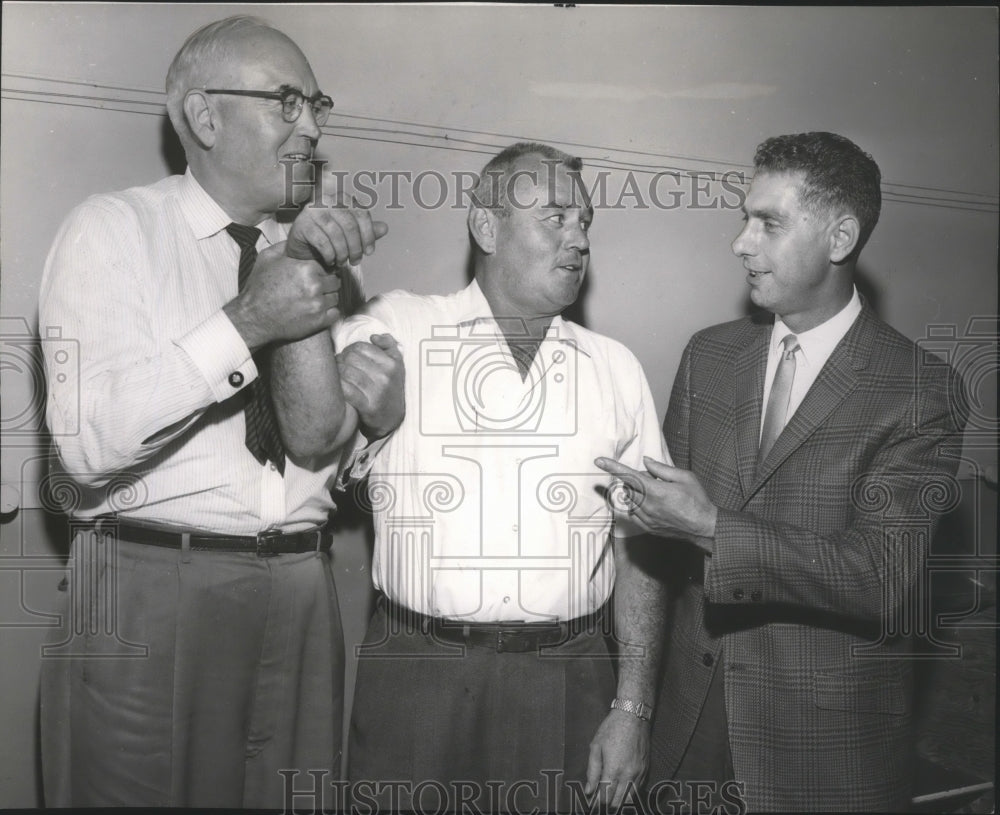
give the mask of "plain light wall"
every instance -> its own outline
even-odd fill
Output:
[[[190,31],[232,13],[257,13],[289,34],[308,56],[321,87],[337,101],[319,151],[337,170],[425,173],[424,202],[436,197],[435,178],[478,171],[492,153],[519,139],[546,141],[585,158],[589,183],[606,166],[610,205],[634,178],[646,205],[626,195],[620,208],[599,205],[592,231],[592,272],[577,312],[588,326],[628,344],[646,370],[661,416],[685,341],[696,329],[746,314],[746,284],[729,244],[741,226],[737,209],[704,205],[696,183],[716,196],[721,187],[683,175],[659,189],[681,191],[676,206],[655,207],[646,186],[657,171],[748,172],[755,145],[771,134],[828,129],[851,137],[880,162],[887,191],[881,221],[861,258],[862,288],[886,320],[915,340],[950,324],[961,338],[973,316],[996,329],[998,140],[997,13],[990,8],[734,8],[482,6],[331,6],[3,4],[3,83],[0,206],[2,221],[2,313],[6,352],[16,348],[19,325],[35,331],[38,284],[47,251],[64,215],[89,194],[151,182],[174,170],[164,151],[172,144],[162,114],[164,76],[171,58]],[[37,805],[35,715],[38,651],[58,582],[61,527],[38,508],[37,487],[48,449],[32,409],[42,387],[26,356],[4,370],[3,479],[22,506],[0,525],[0,688],[0,807]],[[378,185],[374,212],[391,226],[363,270],[369,295],[395,288],[441,293],[465,285],[467,244],[463,206],[424,206],[403,186],[399,209],[391,207],[388,182]],[[354,526],[337,541],[337,576],[349,647],[363,634],[370,581],[364,532]],[[969,460],[996,465],[995,438],[983,432],[968,447]],[[978,382],[983,415],[996,417],[995,368]]]

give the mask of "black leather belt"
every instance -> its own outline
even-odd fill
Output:
[[[282,533],[278,531],[266,531],[254,536],[230,536],[181,531],[174,529],[124,521],[113,516],[102,516],[75,522],[74,526],[87,525],[100,532],[113,533],[118,539],[130,542],[174,549],[184,549],[186,537],[189,550],[235,553],[251,553],[260,557],[316,551],[328,551],[332,541],[331,536],[325,526],[297,533]]]
[[[385,606],[388,617],[412,630],[418,629],[428,636],[440,641],[494,650],[498,653],[523,653],[535,651],[540,648],[560,645],[586,632],[599,632],[603,615],[601,611],[566,622],[499,622],[493,623],[467,622],[427,616],[399,605],[382,596],[380,600]]]

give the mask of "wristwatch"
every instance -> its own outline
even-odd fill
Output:
[[[643,721],[649,721],[652,713],[652,708],[644,702],[637,702],[629,699],[621,698],[614,698],[611,704],[611,709],[617,709],[631,714]]]

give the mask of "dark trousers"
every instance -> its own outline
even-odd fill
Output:
[[[493,649],[440,642],[417,626],[400,625],[380,603],[374,614],[359,659],[348,755],[350,785],[359,804],[373,798],[383,807],[421,810],[449,808],[489,811],[567,811],[584,806],[572,797],[583,793],[590,742],[607,713],[615,688],[614,673],[603,631],[598,628],[577,635],[564,644],[525,653],[498,653]]]

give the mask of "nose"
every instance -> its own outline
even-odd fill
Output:
[[[752,254],[753,244],[751,228],[751,222],[748,220],[733,241],[731,247],[734,254],[740,257]]]
[[[584,253],[589,252],[589,237],[581,221],[577,221],[568,228],[566,239],[566,247]]]
[[[318,141],[322,134],[320,129],[316,122],[312,107],[308,102],[304,102],[299,116],[296,122],[296,128],[299,133],[314,143]]]

